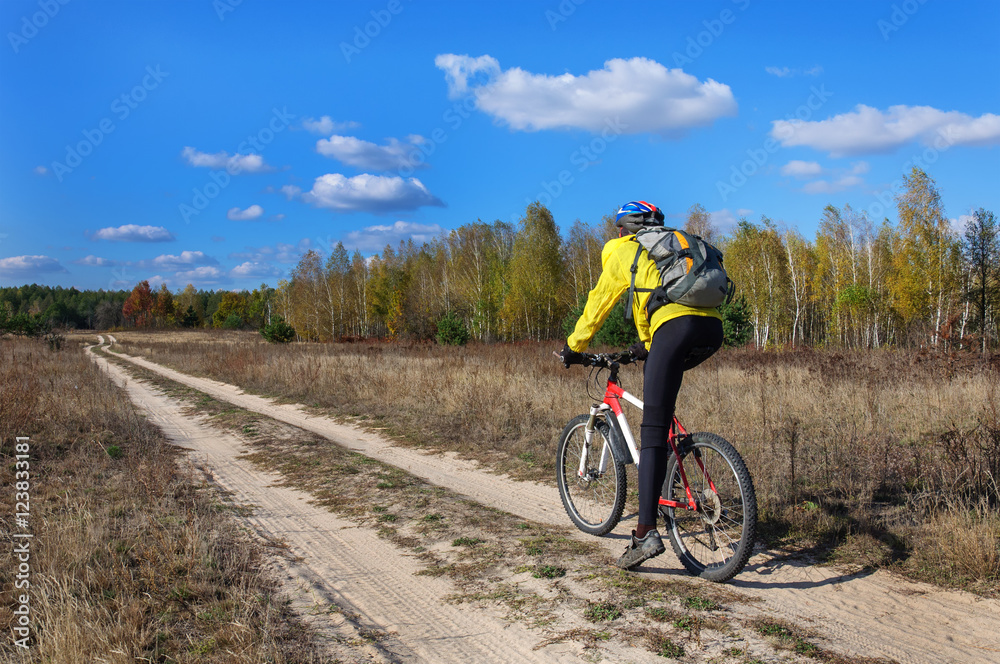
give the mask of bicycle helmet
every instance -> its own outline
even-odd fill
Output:
[[[635,233],[644,228],[664,226],[664,214],[656,206],[644,201],[631,201],[620,208],[616,215],[616,225],[629,233]]]

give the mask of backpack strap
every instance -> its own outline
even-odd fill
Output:
[[[706,256],[700,249],[698,241],[690,242],[686,234],[678,231],[674,231],[681,243],[685,248],[680,252],[678,252],[678,257],[690,261],[688,270],[684,277],[675,283],[672,289],[682,294],[686,293],[699,276],[702,267],[706,261]],[[668,292],[669,301],[675,301],[673,296]]]
[[[640,255],[644,249],[643,245],[633,238],[638,245],[633,262],[630,269],[631,275],[631,282],[627,297],[625,304],[625,321],[633,321],[633,308],[634,294],[636,291],[645,292],[652,292],[654,289],[644,288],[636,288],[635,284],[637,271],[637,267]]]

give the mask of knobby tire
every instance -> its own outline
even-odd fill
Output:
[[[672,547],[683,565],[691,574],[716,582],[727,582],[742,571],[752,554],[756,534],[757,505],[755,492],[750,474],[741,456],[731,444],[717,435],[708,433],[695,433],[680,444],[684,470],[692,493],[701,507],[697,512],[680,508],[661,507]],[[666,499],[686,502],[687,498],[678,468],[678,459],[672,455],[662,493]],[[696,454],[700,456],[715,487],[713,492],[696,461]]]
[[[576,417],[569,422],[561,434],[557,450],[557,480],[561,499],[568,516],[581,531],[594,535],[603,535],[611,532],[621,519],[626,499],[626,474],[624,465],[616,461],[608,448],[608,466],[603,474],[597,474],[603,446],[609,445],[610,427],[602,417],[597,418],[587,458],[587,468],[584,479],[579,477],[579,463],[585,440],[585,429],[590,416],[585,414]]]

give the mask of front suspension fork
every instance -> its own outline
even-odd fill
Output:
[[[584,430],[585,442],[580,457],[580,462],[578,470],[578,477],[582,479],[588,479],[587,463],[595,431],[598,417],[602,410],[599,406],[596,405],[591,407],[589,418]],[[607,467],[609,457],[611,453],[610,449],[603,437],[599,435],[602,443],[602,448],[600,460],[597,470],[598,476],[602,476],[605,472]]]

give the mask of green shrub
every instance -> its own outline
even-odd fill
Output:
[[[614,306],[602,326],[593,339],[592,344],[605,345],[620,348],[626,348],[638,342],[638,335],[633,321],[625,321],[625,296],[614,305]],[[568,337],[574,330],[576,324],[584,309],[587,297],[583,296],[579,300],[577,304],[563,320],[563,328],[564,336]]]
[[[260,329],[260,333],[268,342],[275,343],[286,343],[291,341],[295,338],[296,333],[293,327],[284,321],[281,316],[274,316],[270,324]]]
[[[737,347],[745,345],[750,339],[753,329],[749,309],[743,297],[740,297],[718,307],[723,318],[724,340],[724,345],[730,347]]]
[[[198,316],[193,306],[189,306],[183,316],[181,323],[184,328],[191,328],[197,326],[199,322]]]
[[[240,329],[244,327],[244,321],[239,315],[234,313],[229,315],[222,323],[222,328],[227,329]]]
[[[448,311],[437,323],[437,333],[436,338],[439,344],[444,345],[464,345],[469,341],[470,335],[468,330],[463,320],[454,314],[454,312]]]

